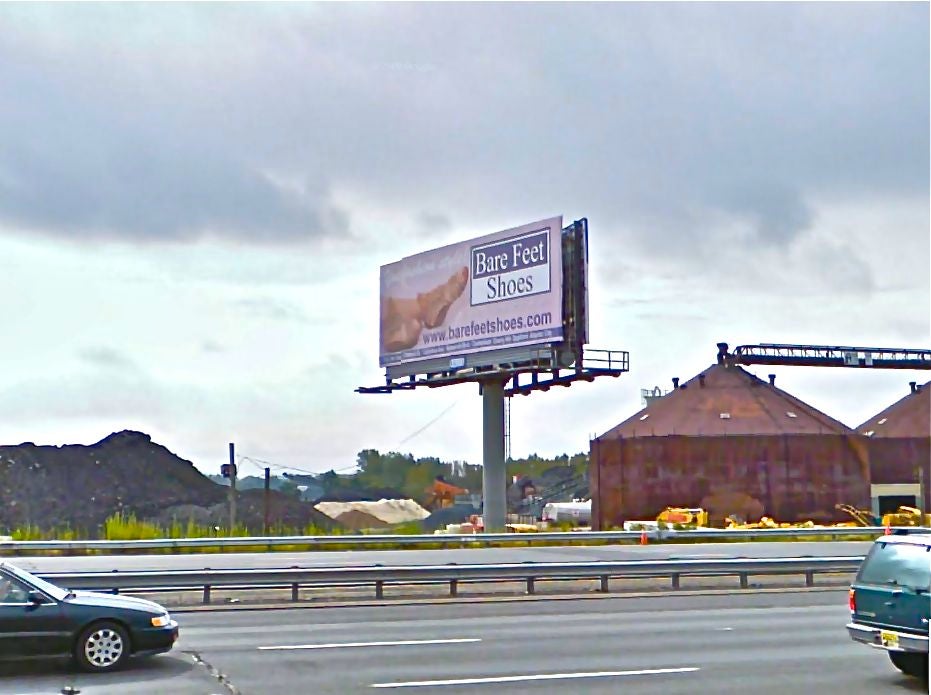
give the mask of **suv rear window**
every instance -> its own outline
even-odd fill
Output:
[[[859,582],[870,584],[894,584],[927,591],[931,586],[931,553],[928,546],[903,543],[878,543],[873,546],[863,564],[857,578]]]

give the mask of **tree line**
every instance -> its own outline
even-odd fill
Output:
[[[395,491],[405,497],[421,501],[427,497],[427,492],[437,478],[475,493],[482,491],[482,466],[461,461],[444,461],[436,457],[415,457],[409,453],[392,452],[382,453],[374,449],[365,449],[358,453],[354,473],[342,474],[332,470],[316,475],[295,475],[273,476],[271,484],[274,489],[299,496],[299,484],[320,486],[326,495],[338,495],[342,493],[363,493],[374,490]],[[546,471],[555,467],[569,467],[577,474],[583,474],[587,471],[589,459],[588,453],[578,453],[573,455],[563,454],[549,459],[535,454],[522,458],[509,458],[506,462],[509,481],[515,476],[528,477],[538,482]],[[238,481],[238,487],[246,489],[264,485],[262,478],[250,476]],[[218,482],[224,480],[218,476],[210,476]]]

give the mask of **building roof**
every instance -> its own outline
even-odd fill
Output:
[[[813,434],[847,435],[856,433],[843,424],[766,381],[737,366],[714,364],[664,396],[651,401],[648,406],[604,434],[600,439],[678,435],[695,436]]]
[[[898,401],[860,425],[856,430],[873,438],[910,438],[931,437],[931,381],[919,386]]]

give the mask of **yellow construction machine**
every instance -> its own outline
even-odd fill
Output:
[[[672,525],[695,527],[695,528],[708,527],[709,523],[709,516],[707,510],[700,508],[666,507],[657,517],[655,521]]]
[[[863,510],[847,504],[836,504],[834,508],[851,516],[855,521],[838,525],[851,526],[862,526],[866,527],[879,525],[879,520],[874,518],[870,510]]]
[[[790,523],[786,522],[777,522],[770,517],[764,516],[757,522],[742,522],[730,516],[725,518],[725,528],[734,530],[757,529],[794,528],[812,528],[816,526],[812,520],[801,522]]]
[[[874,517],[870,510],[858,509],[850,505],[842,504],[836,504],[835,508],[848,514],[853,517],[859,526],[931,526],[931,514],[922,514],[920,509],[909,506],[900,506],[897,511],[884,514],[881,518]]]
[[[908,506],[900,506],[896,512],[884,514],[882,518],[882,526],[927,526],[931,525],[931,514],[922,514],[921,510],[917,508]]]

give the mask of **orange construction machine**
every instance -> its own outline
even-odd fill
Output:
[[[429,488],[426,489],[427,496],[425,504],[426,508],[431,510],[441,509],[453,505],[457,496],[468,494],[468,490],[449,483],[438,477]]]

